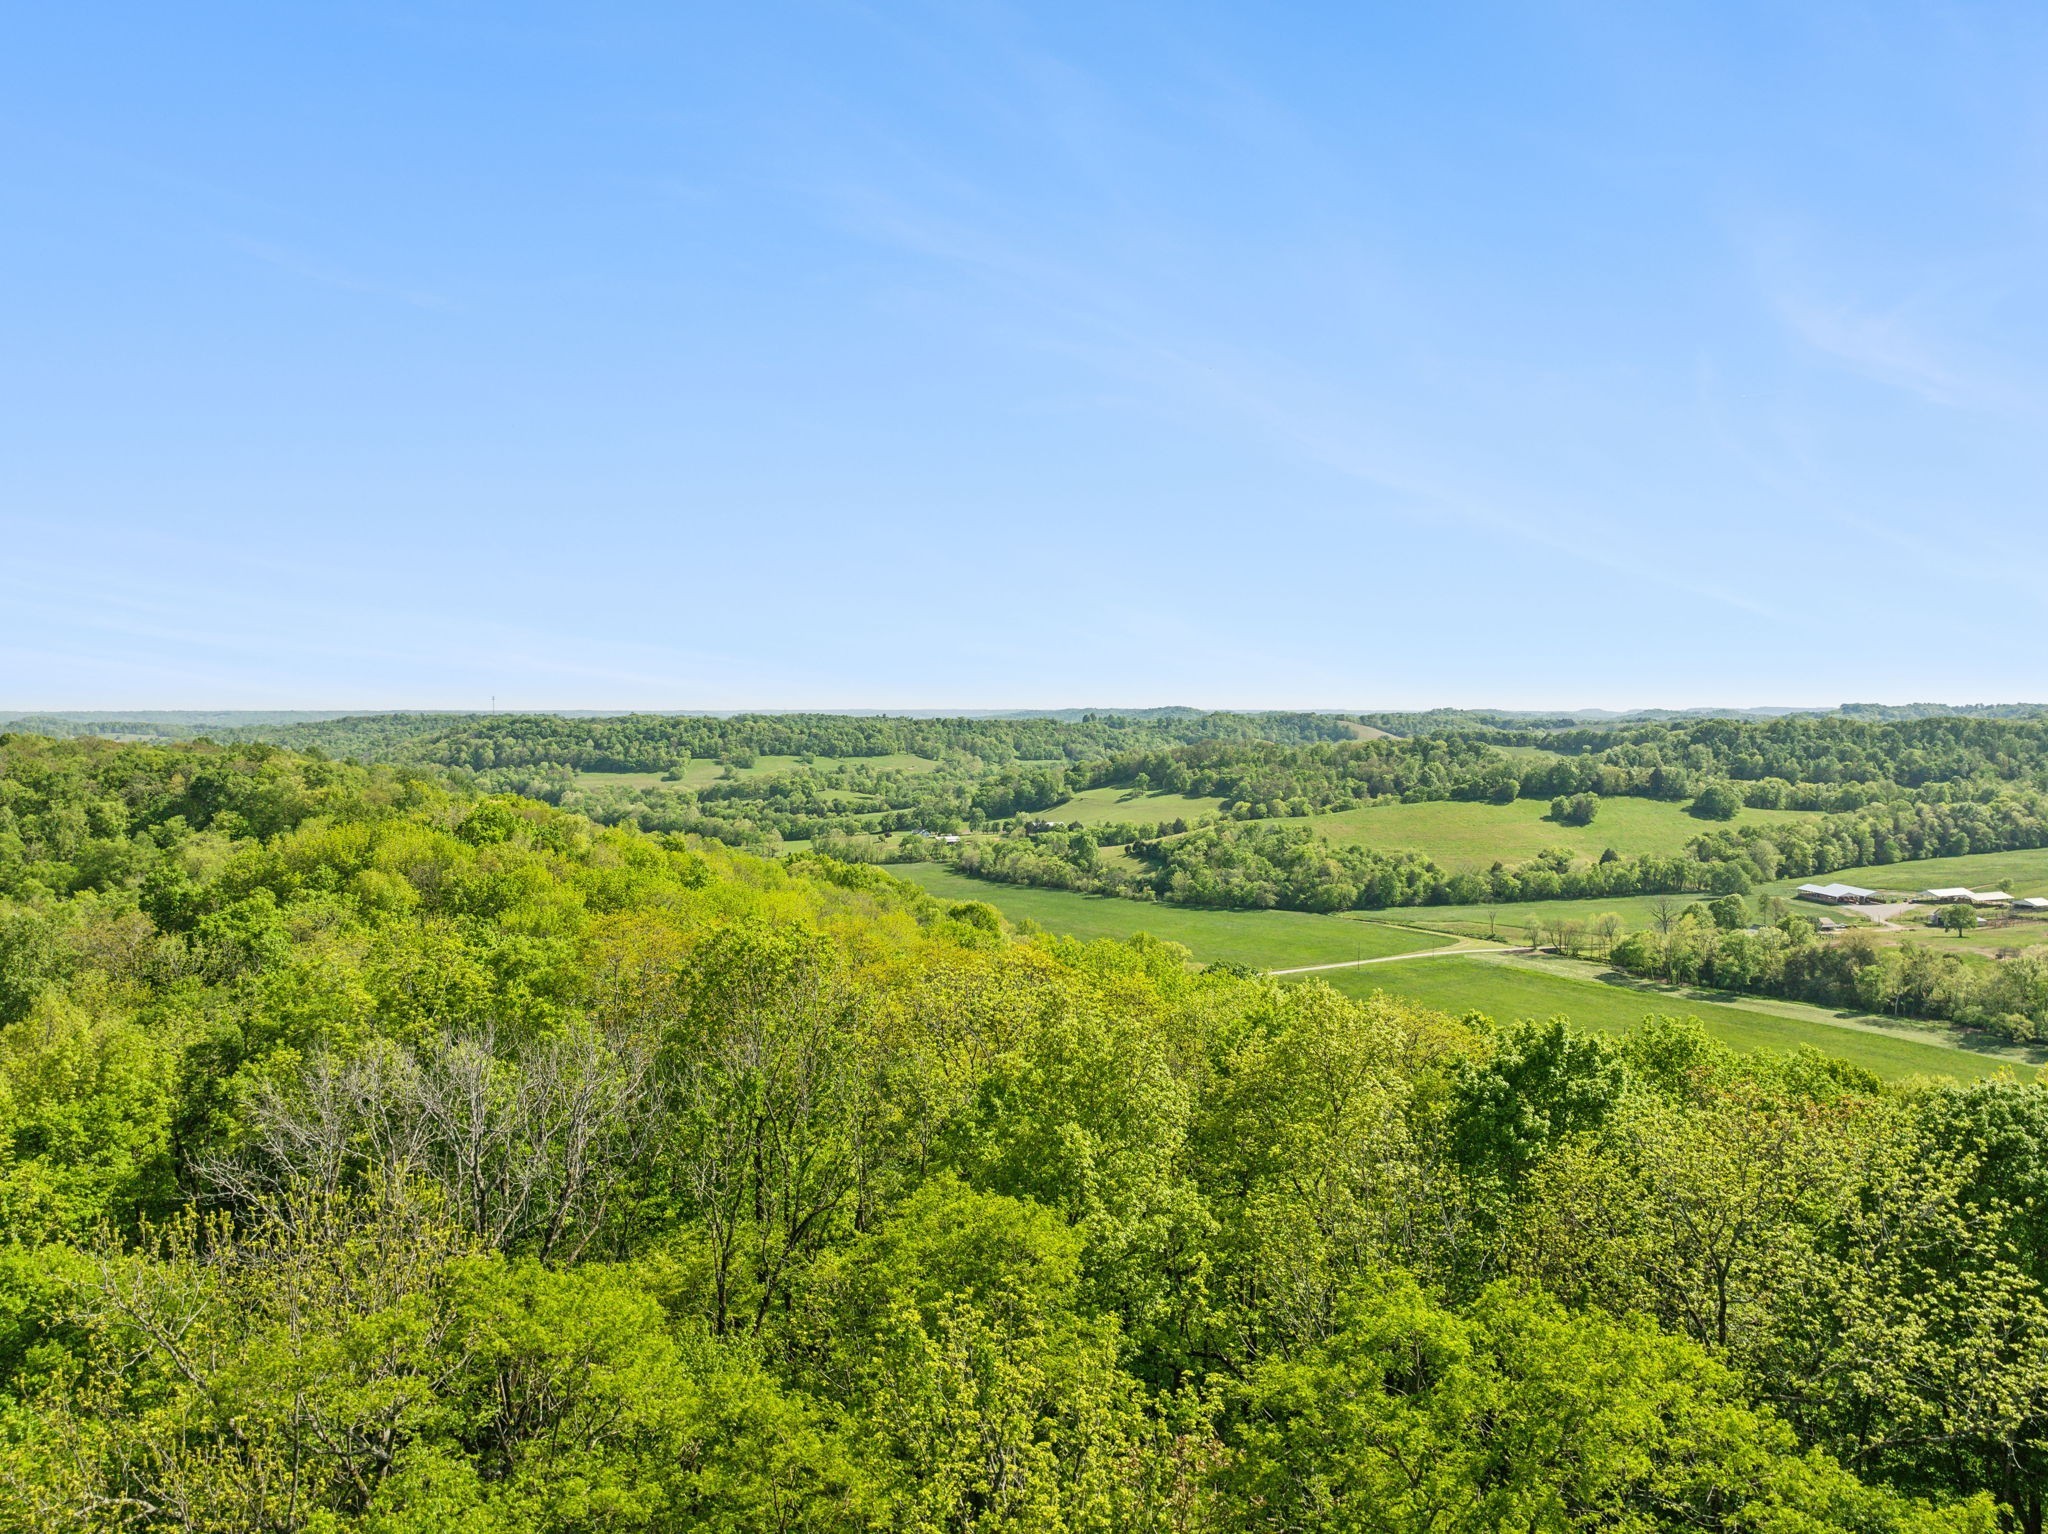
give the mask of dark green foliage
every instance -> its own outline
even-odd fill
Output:
[[[1712,782],[1702,789],[1691,804],[1691,813],[1700,818],[1725,821],[1735,819],[1743,806],[1743,797],[1733,785]]]
[[[1582,826],[1592,823],[1598,812],[1598,795],[1583,792],[1570,795],[1560,795],[1553,798],[1550,807],[1551,818],[1562,824]]]
[[[1606,1121],[1622,1084],[1622,1068],[1610,1044],[1596,1036],[1574,1034],[1563,1018],[1543,1022],[1523,1021],[1499,1031],[1485,1059],[1463,1065],[1452,1088],[1449,1118],[1451,1141],[1462,1164],[1476,1172],[1512,1180],[1521,1177],[1554,1146],[1569,1136],[1598,1129]]]
[[[301,748],[316,745],[330,754],[459,766],[478,771],[553,765],[602,772],[660,772],[689,759],[749,765],[760,756],[872,757],[906,753],[934,760],[964,752],[991,763],[1086,760],[1126,743],[1266,740],[1288,742],[1347,739],[1351,728],[1337,717],[1296,714],[1239,715],[1165,711],[1131,715],[1089,714],[1076,719],[1033,717],[931,719],[883,716],[799,714],[711,716],[637,715],[580,718],[541,714],[374,716],[259,728],[262,738]]]

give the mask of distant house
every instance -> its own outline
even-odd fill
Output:
[[[2000,889],[1986,892],[1978,892],[1971,895],[1971,903],[1980,906],[2011,905],[2014,897]]]
[[[2013,903],[2014,909],[2032,911],[2048,911],[2048,897],[2036,896],[2016,899]]]
[[[1816,918],[1817,930],[1822,933],[1832,933],[1847,930],[1845,924],[1826,917]]]
[[[1795,892],[1795,898],[1833,904],[1872,903],[1879,899],[1876,891],[1838,883],[1824,885],[1807,884],[1799,887]]]

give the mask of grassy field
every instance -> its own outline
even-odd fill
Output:
[[[2048,919],[2038,917],[2017,919],[1966,931],[1961,937],[1927,923],[1921,913],[1935,908],[1923,907],[1897,919],[1902,931],[1877,930],[1870,935],[1879,943],[1915,942],[1935,947],[1938,951],[1987,956],[1998,950],[2019,950],[2048,946]]]
[[[1636,987],[1618,976],[1592,980],[1593,966],[1547,961],[1444,956],[1323,971],[1318,976],[1351,995],[1387,990],[1454,1013],[1477,1010],[1499,1018],[1564,1015],[1588,1029],[1619,1033],[1654,1012],[1698,1016],[1716,1038],[1735,1048],[1788,1050],[1808,1044],[1893,1080],[1922,1073],[1966,1080],[1987,1076],[2009,1064],[2024,1077],[2028,1066],[1913,1039],[1841,1026],[1819,1009],[1762,999],[1740,1005]],[[1027,919],[1055,932],[1086,938],[1123,938],[1142,930],[1188,946],[1199,958],[1284,968],[1421,952],[1432,946],[1430,935],[1377,923],[1284,912],[1215,912],[995,884],[964,877],[936,864],[903,864],[887,868],[944,899],[988,901],[1014,920]]]
[[[1401,907],[1347,913],[1344,919],[1370,923],[1386,922],[1423,927],[1462,936],[1493,937],[1509,942],[1525,942],[1527,925],[1533,922],[1577,921],[1586,924],[1609,912],[1621,918],[1624,932],[1654,927],[1660,904],[1677,911],[1706,896],[1676,894],[1663,896],[1633,896],[1580,900],[1551,900],[1484,905]],[[1842,910],[1801,905],[1795,908],[1814,915],[1828,915],[1845,922],[1856,919]]]
[[[681,779],[671,780],[663,773],[614,772],[580,772],[577,777],[591,786],[612,785],[634,788],[661,786],[704,787],[722,778],[727,768],[716,760],[694,759],[685,765]],[[913,755],[903,753],[871,757],[847,758],[815,757],[810,765],[821,772],[840,766],[865,766],[877,770],[923,772],[932,770],[938,763]],[[772,755],[758,757],[753,766],[733,769],[736,777],[747,780],[785,773],[802,763],[796,756]]]
[[[1706,822],[1692,816],[1676,803],[1615,796],[1601,801],[1595,821],[1589,826],[1564,826],[1548,819],[1548,802],[1520,799],[1506,806],[1454,800],[1379,806],[1314,817],[1304,823],[1335,845],[1358,845],[1380,850],[1408,849],[1425,853],[1448,871],[1486,871],[1495,861],[1517,862],[1550,847],[1563,847],[1582,857],[1597,858],[1607,847],[1625,855],[1671,855],[1682,851],[1689,840],[1717,826],[1815,818],[1807,813],[1745,809],[1736,822]]]
[[[1363,996],[1381,989],[1454,1014],[1474,1009],[1498,1020],[1564,1015],[1580,1028],[1621,1033],[1651,1014],[1695,1015],[1716,1039],[1732,1048],[1788,1051],[1807,1044],[1893,1080],[1921,1074],[1964,1080],[1980,1079],[2006,1068],[2029,1080],[2033,1069],[2025,1064],[1900,1037],[1773,1013],[1755,1008],[1636,989],[1625,983],[1610,984],[1564,972],[1548,973],[1487,958],[1445,957],[1422,961],[1375,964],[1317,975],[1348,994]]]
[[[1041,818],[1065,824],[1079,823],[1087,827],[1117,822],[1154,824],[1182,818],[1192,823],[1198,816],[1215,812],[1222,805],[1220,798],[1195,797],[1174,793],[1157,793],[1126,800],[1127,788],[1111,786],[1085,790],[1059,805],[1038,813]]]
[[[2017,896],[2048,895],[2048,848],[1922,860],[1839,870],[1811,879],[1788,879],[1769,886],[1773,892],[1787,893],[1803,882],[1837,882],[1881,890],[1897,890],[1908,894],[1923,888],[1958,886],[1987,890],[1999,887]]]
[[[981,900],[995,906],[1012,920],[1028,919],[1053,932],[1085,938],[1125,938],[1140,930],[1186,946],[1202,961],[1226,960],[1264,968],[1286,968],[1421,951],[1449,941],[1431,934],[1295,912],[1231,912],[1200,910],[973,880],[934,864],[895,864],[886,869],[947,900]]]

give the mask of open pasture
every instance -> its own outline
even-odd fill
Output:
[[[2006,920],[1985,912],[1986,924],[1959,935],[1928,923],[1924,914],[1940,908],[1920,907],[1896,919],[1899,930],[1875,930],[1869,935],[1879,944],[1917,943],[1929,946],[1939,952],[1991,957],[2002,951],[2021,951],[2033,948],[2048,949],[2048,918],[2028,917]]]
[[[665,773],[585,771],[577,774],[578,781],[590,787],[615,786],[637,789],[653,787],[677,787],[702,788],[725,777],[727,766],[713,759],[693,759],[684,765],[680,778],[670,779]],[[879,771],[929,772],[939,764],[910,754],[899,753],[872,757],[814,757],[808,767],[815,771],[828,771],[841,766],[854,767],[863,766]],[[783,755],[759,756],[751,766],[731,768],[733,775],[741,779],[756,779],[778,775],[805,766],[800,757]]]
[[[1036,813],[1036,817],[1064,824],[1078,823],[1090,827],[1112,823],[1155,824],[1183,818],[1191,824],[1200,816],[1218,811],[1222,799],[1163,792],[1131,797],[1128,787],[1105,786],[1079,792],[1060,805]]]
[[[1736,822],[1716,822],[1697,819],[1676,803],[1632,797],[1602,798],[1594,822],[1586,826],[1570,826],[1548,819],[1548,801],[1520,800],[1504,805],[1464,801],[1434,801],[1358,808],[1287,824],[1305,824],[1335,845],[1357,845],[1383,851],[1412,850],[1425,854],[1448,871],[1483,872],[1497,862],[1523,862],[1546,848],[1562,847],[1582,858],[1598,858],[1606,848],[1625,855],[1674,855],[1692,839],[1719,826],[1814,818],[1804,812],[1744,809]]]
[[[1340,919],[1371,924],[1386,923],[1427,928],[1460,936],[1491,938],[1514,943],[1525,941],[1529,924],[1574,921],[1589,925],[1609,912],[1620,918],[1623,932],[1647,929],[1657,925],[1660,906],[1675,914],[1705,895],[1672,894],[1576,900],[1549,900],[1512,903],[1402,907],[1348,912]],[[1816,906],[1808,914],[1824,914]]]
[[[1364,996],[1380,989],[1453,1014],[1474,1010],[1500,1021],[1563,1015],[1585,1030],[1619,1034],[1651,1015],[1696,1016],[1716,1040],[1733,1048],[1788,1051],[1807,1045],[1893,1080],[1922,1074],[1964,1081],[1985,1078],[2007,1067],[2023,1078],[2032,1078],[2032,1067],[2008,1059],[1827,1022],[1818,1008],[1811,1019],[1763,1010],[1763,1005],[1736,1005],[1634,984],[1617,975],[1609,980],[1580,977],[1561,966],[1557,973],[1483,957],[1442,957],[1420,962],[1388,962],[1316,975],[1349,995]]]
[[[1428,933],[1364,924],[1309,913],[1274,911],[1241,912],[1206,910],[1002,884],[969,878],[936,864],[894,864],[885,869],[949,901],[982,901],[994,906],[1011,920],[1032,920],[1048,931],[1088,939],[1124,939],[1141,930],[1188,947],[1199,960],[1237,962],[1260,968],[1288,968],[1421,951],[1447,943],[1448,939]]]

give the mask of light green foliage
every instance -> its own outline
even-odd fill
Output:
[[[1405,1002],[1188,962],[1188,950],[1143,934],[1110,944],[1007,929],[994,902],[932,897],[881,870],[807,855],[778,863],[406,776],[255,747],[131,747],[0,742],[0,929],[12,966],[0,1032],[0,1529],[273,1534],[896,1531],[943,1534],[1346,1529],[1982,1530],[1987,1492],[2018,1518],[2043,1494],[2043,1263],[2032,1213],[2038,1089],[1910,1095],[1817,1057],[1733,1057],[1672,1026],[1611,1045],[1559,1024],[1491,1026]],[[1474,752],[1414,753],[1431,769]]]
[[[1347,1274],[1395,1260],[1436,1272],[1446,1263],[1445,1239],[1464,1220],[1464,1190],[1432,1154],[1421,1106],[1439,1091],[1454,1049],[1471,1046],[1469,1036],[1383,999],[1360,1008],[1325,986],[1313,983],[1270,993],[1217,1063],[1193,1138],[1193,1148],[1219,1229],[1210,1284],[1218,1349],[1251,1357],[1326,1333]]]
[[[1733,784],[1713,783],[1705,787],[1692,802],[1691,813],[1700,818],[1725,821],[1735,819],[1743,806],[1743,796]]]
[[[1411,1280],[1397,1276],[1362,1284],[1347,1300],[1333,1336],[1299,1354],[1262,1363],[1235,1392],[1243,1404],[1232,1441],[1240,1456],[1226,1476],[1229,1528],[1391,1533],[1618,1530],[1713,1527],[1782,1531],[1845,1528],[1926,1531],[1992,1528],[1989,1506],[1935,1510],[1868,1492],[1824,1459],[1802,1460],[1787,1428],[1743,1405],[1738,1380],[1684,1341],[1595,1315],[1569,1316],[1553,1303],[1502,1284],[1486,1289],[1462,1315],[1432,1303]]]
[[[1085,1239],[1057,1216],[1035,1203],[978,1193],[942,1177],[924,1186],[881,1230],[843,1250],[813,1275],[795,1339],[804,1374],[828,1390],[852,1381],[863,1403],[856,1450],[882,1482],[904,1488],[887,1514],[891,1528],[923,1531],[960,1529],[965,1508],[977,1530],[1121,1530],[1149,1526],[1178,1487],[1168,1441],[1173,1427],[1200,1427],[1183,1412],[1149,1413],[1136,1382],[1118,1368],[1118,1329],[1077,1309]]]
[[[726,1529],[851,1527],[849,1472],[806,1411],[737,1354],[671,1336],[653,1299],[628,1270],[599,1264],[564,1273],[476,1251],[423,1207],[363,1207],[345,1202],[301,1210],[303,1225],[269,1225],[238,1237],[221,1222],[179,1219],[143,1255],[104,1254],[73,1300],[87,1372],[35,1393],[17,1438],[0,1459],[0,1506],[10,1527],[56,1530],[83,1512],[118,1528],[190,1527],[537,1530],[585,1527]]]

